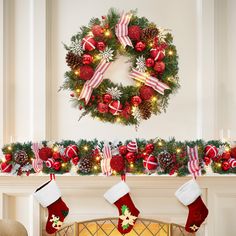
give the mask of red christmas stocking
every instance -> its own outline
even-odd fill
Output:
[[[40,187],[35,191],[34,195],[35,197],[43,207],[47,207],[48,209],[48,219],[46,225],[46,232],[50,234],[52,234],[56,232],[61,227],[66,216],[68,215],[69,209],[66,205],[61,198],[61,194],[60,190],[55,181],[56,180],[51,180]]]
[[[111,204],[115,204],[118,209],[119,213],[118,229],[121,234],[125,234],[130,232],[132,229],[136,221],[139,214],[139,211],[135,206],[129,194],[130,190],[127,184],[123,181],[121,181],[108,190],[104,195],[105,199],[111,203]]]
[[[196,181],[193,179],[182,185],[176,192],[175,195],[181,203],[188,207],[189,208],[189,212],[185,227],[186,231],[191,232],[191,233],[196,232],[204,221],[208,214],[208,210],[201,198],[201,190],[199,186]]]

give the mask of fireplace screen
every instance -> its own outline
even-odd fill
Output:
[[[116,228],[118,220],[117,218],[107,218],[105,219],[100,219],[89,221],[80,222],[65,226],[54,235],[56,236],[122,236]],[[166,223],[154,220],[142,219],[138,219],[133,229],[130,233],[126,234],[126,236],[191,236],[195,234],[191,234],[185,231],[184,227],[179,225]]]

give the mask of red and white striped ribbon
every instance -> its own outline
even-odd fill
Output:
[[[130,152],[137,152],[138,150],[138,146],[136,141],[132,141],[128,143],[127,146],[127,150]]]
[[[188,169],[190,173],[194,176],[195,179],[196,177],[197,176],[201,176],[201,169],[199,165],[198,148],[196,145],[194,148],[189,148],[191,147],[187,146],[187,153],[189,158],[188,165]]]
[[[39,154],[39,144],[37,143],[32,143],[32,144],[31,148],[34,153],[35,159],[33,159],[32,164],[33,168],[36,173],[40,173],[38,172],[42,171],[43,167],[43,161],[40,159]]]
[[[148,86],[151,87],[159,93],[163,95],[164,95],[164,91],[167,89],[170,89],[170,87],[164,83],[160,81],[156,78],[148,75],[146,73],[140,72],[137,70],[133,68],[132,67],[132,71],[129,76],[129,77],[143,83]]]
[[[111,149],[109,145],[105,145],[103,149],[103,159],[101,161],[101,167],[102,173],[106,175],[106,176],[110,176],[112,174],[112,170],[110,164],[110,162],[112,158],[112,154]]]
[[[128,36],[128,26],[132,15],[130,14],[123,13],[119,21],[116,25],[115,29],[115,33],[118,39],[123,46],[126,47],[127,45],[133,47],[132,43],[129,37]]]
[[[108,68],[111,63],[110,62],[106,62],[106,60],[102,59],[96,68],[94,74],[90,80],[86,81],[86,82],[83,87],[79,97],[79,100],[84,99],[86,104],[88,103],[92,94],[94,88],[97,88],[101,83],[103,79],[103,76],[105,72]]]

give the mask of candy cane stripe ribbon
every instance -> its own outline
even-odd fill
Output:
[[[93,89],[97,88],[101,83],[103,79],[103,76],[105,72],[108,68],[111,63],[110,62],[106,62],[106,60],[101,60],[97,67],[96,68],[95,72],[91,79],[86,82],[83,87],[78,100],[85,99],[85,101],[86,105],[89,101],[93,91]]]
[[[190,173],[194,176],[195,179],[196,177],[197,176],[201,176],[201,169],[199,165],[198,151],[198,147],[196,146],[193,148],[189,148],[191,147],[187,146],[187,153],[189,158],[188,165],[188,169]]]
[[[101,161],[101,165],[102,173],[108,176],[110,176],[112,174],[112,170],[110,165],[111,157],[112,159],[112,154],[111,149],[109,145],[105,145],[103,149],[103,159]]]
[[[132,67],[132,71],[129,76],[131,78],[139,81],[140,82],[144,83],[148,86],[151,87],[159,93],[163,95],[164,95],[164,91],[167,89],[170,89],[170,87],[164,83],[160,81],[156,78],[151,76],[147,76],[147,74],[139,71],[133,68]]]
[[[40,173],[38,172],[42,171],[43,167],[43,161],[40,159],[39,154],[39,144],[37,143],[33,143],[31,147],[33,152],[34,152],[35,158],[34,160],[33,158],[32,164],[33,168],[36,173]]]
[[[126,47],[127,45],[133,47],[132,43],[129,37],[128,36],[128,25],[130,21],[132,15],[130,14],[123,13],[120,19],[115,28],[115,33],[118,39],[123,46]]]

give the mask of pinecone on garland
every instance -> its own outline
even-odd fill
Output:
[[[81,64],[82,66],[82,58],[79,56],[70,51],[69,51],[66,56],[66,62],[69,67],[73,70],[77,69]]]
[[[82,158],[79,163],[78,169],[80,170],[78,171],[84,174],[89,174],[91,172],[92,168],[92,163],[90,158]]]
[[[152,26],[145,28],[142,33],[142,39],[145,40],[149,40],[155,38],[158,34],[158,29],[156,27]]]
[[[18,164],[23,165],[28,162],[28,156],[26,152],[22,150],[19,150],[15,152],[14,155],[15,162]]]
[[[161,168],[166,172],[168,172],[174,165],[174,161],[172,155],[166,151],[161,152],[158,156],[158,160]]]
[[[151,117],[152,109],[152,105],[150,101],[144,101],[139,105],[139,109],[141,114],[142,119],[146,120],[150,118]]]

